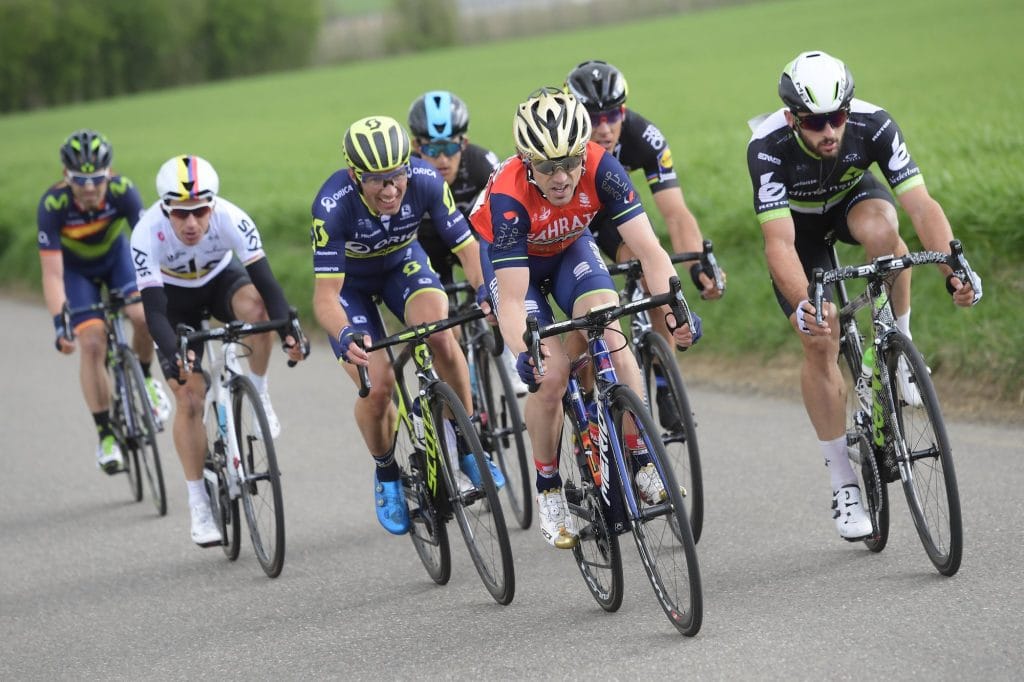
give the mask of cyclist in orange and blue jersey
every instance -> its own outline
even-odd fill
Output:
[[[101,302],[101,286],[127,297],[138,293],[125,226],[135,227],[143,208],[141,196],[130,179],[112,172],[113,148],[105,137],[94,130],[82,129],[71,134],[60,148],[64,178],[45,192],[38,205],[37,222],[44,299],[55,325],[57,350],[67,355],[81,347],[80,382],[85,402],[93,417],[99,438],[96,454],[97,465],[109,474],[122,470],[123,455],[110,427],[109,414],[110,394],[105,365],[107,340],[102,312],[75,313],[70,319],[71,331],[64,328],[62,309],[65,303],[73,310]],[[123,309],[133,328],[132,346],[139,358],[146,378],[146,386],[160,421],[169,417],[170,404],[162,386],[150,373],[154,347],[146,326],[141,303]],[[77,342],[65,339],[66,331],[72,332]]]
[[[588,226],[602,209],[643,266],[653,294],[666,292],[675,270],[657,238],[626,171],[615,158],[590,140],[591,122],[583,105],[572,95],[555,88],[541,88],[518,107],[513,126],[517,155],[506,160],[497,170],[470,220],[484,243],[480,256],[489,292],[504,339],[516,355],[520,378],[539,387],[526,401],[525,418],[534,453],[541,533],[548,543],[559,548],[572,548],[578,541],[562,488],[555,453],[563,419],[561,399],[568,382],[569,360],[559,339],[549,338],[542,345],[546,374],[538,376],[523,339],[527,315],[535,315],[542,325],[553,321],[553,312],[544,293],[547,288],[564,314],[578,317],[597,305],[618,303],[617,291]],[[640,392],[640,371],[615,324],[605,334],[619,379]],[[660,499],[665,493],[659,477],[651,474],[649,462],[635,474],[642,495],[649,500]],[[675,327],[672,338],[679,346],[689,346],[701,335],[696,315],[693,332],[686,324]]]
[[[344,135],[343,149],[348,168],[336,171],[323,183],[312,205],[313,262],[315,278],[313,310],[329,337],[334,352],[354,383],[359,386],[357,365],[368,367],[371,389],[367,397],[356,401],[355,418],[374,462],[374,499],[379,523],[392,534],[403,534],[409,530],[409,514],[392,443],[397,416],[392,401],[395,378],[386,353],[367,354],[365,346],[385,336],[376,301],[382,301],[401,322],[412,325],[434,322],[448,316],[448,298],[416,237],[423,214],[429,213],[440,236],[458,258],[470,284],[481,286],[479,247],[447,184],[430,164],[412,156],[409,136],[397,121],[387,116],[371,116],[354,122]],[[427,339],[440,377],[454,389],[469,413],[473,411],[466,358],[450,329]],[[462,453],[457,474],[469,477],[459,485],[480,485],[480,476],[471,453]],[[504,482],[499,468],[489,465],[497,486]],[[363,346],[354,342],[357,333],[366,334]]]

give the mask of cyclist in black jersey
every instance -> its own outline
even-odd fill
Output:
[[[767,262],[779,305],[799,333],[804,353],[801,384],[806,410],[815,429],[830,473],[835,524],[841,536],[851,541],[870,534],[872,525],[860,503],[860,492],[845,449],[845,388],[836,360],[839,348],[839,329],[830,322],[837,319],[836,307],[829,301],[821,325],[816,324],[814,309],[806,298],[811,269],[829,266],[826,236],[830,231],[842,242],[863,245],[867,258],[908,252],[899,234],[896,208],[891,189],[910,218],[924,249],[948,252],[953,233],[941,206],[928,194],[921,171],[911,157],[900,128],[884,109],[854,98],[854,79],[843,62],[823,52],[803,52],[785,67],[779,82],[779,94],[785,106],[774,113],[751,120],[754,132],[747,149],[747,160],[753,186],[755,211],[763,231]],[[899,276],[890,292],[898,329],[910,337],[910,269]],[[949,267],[941,265],[955,304],[968,307],[981,299],[981,293],[952,275]],[[918,404],[916,389],[901,372],[902,394]],[[876,162],[889,190],[867,169]]]
[[[111,429],[109,418],[110,390],[106,375],[107,340],[101,311],[75,313],[70,318],[71,330],[66,330],[62,308],[66,303],[71,310],[81,309],[100,302],[102,286],[127,298],[138,292],[125,227],[134,228],[143,210],[141,195],[131,180],[112,171],[113,149],[107,138],[95,130],[81,129],[69,135],[59,150],[64,172],[62,180],[48,189],[40,199],[37,215],[37,237],[41,266],[43,294],[56,331],[55,345],[60,353],[69,354],[80,348],[80,383],[85,401],[93,417],[98,432],[97,465],[107,473],[116,473],[122,469],[123,455]],[[150,372],[154,349],[140,303],[123,308],[133,327],[132,346],[141,363],[150,399],[161,422],[169,417],[170,403],[162,385]],[[74,341],[68,341],[64,334],[73,330]]]
[[[452,92],[439,90],[425,93],[412,102],[408,116],[408,124],[413,137],[413,155],[422,158],[434,167],[450,187],[458,208],[467,219],[472,208],[499,163],[499,159],[493,151],[472,143],[468,140],[469,113],[466,104]],[[431,266],[438,274],[443,284],[453,283],[453,266],[458,263],[458,259],[440,237],[429,214],[424,214],[416,236],[427,255]],[[527,386],[520,379],[515,367],[515,358],[507,348],[503,354],[515,392],[521,397],[527,393]]]
[[[590,115],[592,126],[591,138],[619,160],[627,172],[642,168],[657,209],[664,219],[674,252],[701,251],[703,239],[698,223],[686,204],[677,174],[677,169],[667,141],[661,131],[647,119],[626,107],[628,85],[623,75],[615,66],[599,60],[591,60],[580,64],[568,74],[565,84],[567,90],[583,103]],[[632,257],[607,215],[599,214],[591,224],[590,228],[603,253],[615,262],[622,262]],[[715,288],[713,278],[701,269],[696,261],[688,264],[691,278],[704,299],[719,299],[722,293]],[[666,330],[661,330],[666,340],[670,340]]]

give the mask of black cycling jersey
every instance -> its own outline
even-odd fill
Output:
[[[456,176],[450,187],[458,208],[467,219],[475,201],[481,192],[486,186],[492,172],[499,165],[499,159],[492,151],[472,143],[468,143],[462,153]],[[452,283],[452,267],[458,260],[438,234],[429,214],[424,214],[417,233],[417,238],[429,258],[431,265],[444,283]]]
[[[757,127],[748,145],[747,160],[754,191],[754,208],[760,223],[785,216],[820,215],[841,204],[858,184],[871,164],[876,163],[890,186],[897,195],[924,183],[920,170],[910,155],[899,127],[884,109],[854,98],[838,155],[833,159],[822,159],[806,147],[800,136],[787,125],[783,108],[772,114]]]

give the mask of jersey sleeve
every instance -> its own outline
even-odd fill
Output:
[[[469,224],[462,213],[458,208],[451,190],[447,183],[438,175],[435,183],[431,183],[430,199],[426,210],[442,239],[452,252],[456,253],[474,240]]]
[[[871,115],[872,121],[878,124],[878,130],[869,138],[868,143],[870,152],[893,191],[897,196],[914,187],[924,184],[924,179],[918,166],[911,157],[901,130],[885,109],[879,109]]]
[[[607,153],[601,153],[595,174],[595,181],[598,198],[605,208],[608,217],[616,227],[639,215],[646,214],[637,192],[624,167],[615,157]]]
[[[265,257],[261,236],[259,231],[253,219],[243,210],[234,204],[219,197],[218,202],[224,202],[227,206],[226,218],[229,222],[225,225],[224,233],[230,247],[244,265],[248,265],[260,259]]]
[[[136,283],[140,291],[150,287],[163,287],[163,280],[159,265],[159,257],[156,251],[156,246],[153,236],[153,223],[143,218],[132,232],[130,243],[131,256],[135,273]]]
[[[491,191],[488,196],[493,239],[490,251],[490,259],[495,270],[510,267],[526,267],[528,263],[527,238],[531,224],[528,211],[524,205],[509,195]]]
[[[131,180],[123,176],[116,175],[109,180],[108,191],[117,208],[133,230],[143,213],[144,207],[140,192]]]
[[[754,210],[760,224],[779,218],[791,216],[788,193],[781,169],[782,161],[765,151],[764,137],[750,140],[747,150],[747,162],[753,188]]]
[[[656,125],[634,112],[630,112],[630,116],[635,119],[634,124],[636,128],[633,139],[633,149],[637,157],[637,163],[642,169],[651,192],[653,193],[680,186],[670,147],[664,135]]]
[[[346,227],[351,221],[346,202],[335,199],[326,182],[312,204],[312,221],[310,235],[313,252],[313,262],[314,278],[344,277],[346,264],[345,248],[346,238],[345,232]]]
[[[41,197],[37,211],[37,244],[40,251],[61,251],[60,233],[66,211],[70,201],[70,192],[63,192],[56,188],[51,188]]]

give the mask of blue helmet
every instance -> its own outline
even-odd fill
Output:
[[[460,98],[448,91],[430,91],[416,99],[411,105],[408,116],[408,124],[413,136],[430,141],[440,139],[451,139],[466,132],[469,124],[469,115],[467,107]]]

